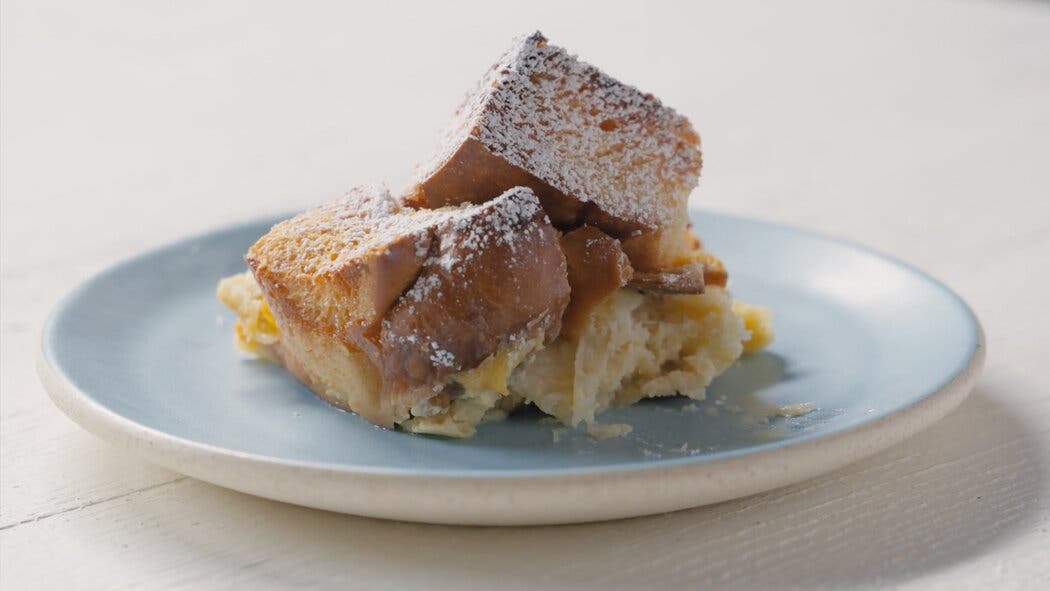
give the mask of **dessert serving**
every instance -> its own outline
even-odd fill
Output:
[[[758,350],[772,339],[769,311],[734,301],[726,290],[727,270],[690,230],[686,199],[697,183],[701,166],[700,140],[689,121],[654,98],[582,62],[537,34],[517,39],[462,104],[437,153],[420,168],[411,186],[393,195],[383,186],[358,186],[341,199],[273,226],[246,254],[249,271],[221,280],[217,297],[237,313],[236,342],[246,352],[278,362],[322,398],[382,426],[455,437],[473,435],[478,424],[530,404],[570,426],[596,424],[597,415],[612,405],[631,404],[644,398],[682,395],[701,400],[709,383],[747,351]]]

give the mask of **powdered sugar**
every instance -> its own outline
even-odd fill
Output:
[[[432,342],[430,344],[433,351],[430,356],[430,360],[435,366],[451,368],[455,367],[455,356],[450,352],[441,348],[436,343]]]
[[[334,273],[355,262],[390,253],[393,246],[403,241],[412,242],[416,256],[422,258],[427,254],[428,242],[433,226],[450,217],[457,208],[446,208],[442,210],[416,210],[405,207],[392,198],[383,185],[366,185],[353,189],[338,201],[310,210],[276,226],[265,239],[285,242],[285,263],[296,269],[315,275]]]
[[[529,239],[528,232],[523,232],[524,227],[541,211],[539,202],[531,190],[524,187],[516,187],[507,191],[496,199],[481,205],[480,213],[473,212],[450,220],[449,225],[451,229],[457,235],[457,245],[468,251],[477,251],[488,241],[509,246],[512,250],[516,250],[518,243]]]
[[[393,306],[383,314],[376,351],[379,359],[389,354],[402,378],[405,371],[411,371],[414,379],[428,375],[434,378],[475,365],[479,352],[497,346],[513,333],[504,331],[499,322],[521,315],[522,320],[512,320],[515,331],[535,321],[541,328],[557,321],[561,306],[555,316],[543,315],[540,319],[528,307],[542,302],[513,303],[514,311],[499,310],[500,320],[483,311],[496,295],[486,291],[495,283],[505,293],[518,293],[524,276],[532,277],[539,265],[546,269],[542,253],[557,252],[557,237],[535,194],[528,188],[516,187],[485,203],[421,210],[403,206],[387,216],[426,220],[402,237],[388,237],[389,232],[406,227],[402,223],[367,212],[359,216],[342,216],[354,220],[368,220],[368,226],[356,225],[352,228],[359,243],[346,252],[358,253],[379,236],[389,244],[369,246],[376,252],[394,252],[408,235],[418,242],[410,252],[420,258],[415,274]],[[374,208],[385,207],[380,201],[358,197],[360,202]],[[537,282],[551,281],[551,275],[533,278]],[[477,330],[485,336],[465,334],[468,330]],[[339,277],[345,276],[345,271],[332,268]],[[421,363],[431,366],[432,372],[422,369]],[[342,255],[332,260],[333,266],[342,259]],[[350,199],[342,205],[349,208],[353,203]],[[360,265],[360,260],[346,263]]]
[[[410,289],[406,292],[404,297],[412,301],[418,302],[426,300],[440,285],[440,278],[436,275],[426,275],[418,278]]]
[[[415,209],[398,203],[381,184],[355,188],[340,200],[308,211],[276,226],[253,249],[253,261],[267,278],[280,276],[297,285],[286,290],[278,281],[271,281],[270,288],[286,291],[285,304],[296,308],[296,314],[315,324],[335,324],[340,334],[356,334],[382,319],[388,310],[372,308],[377,285],[402,277],[404,272],[415,274],[399,298],[409,314],[416,314],[416,307],[427,310],[427,302],[442,297],[442,290],[468,294],[473,287],[459,269],[468,269],[471,262],[493,247],[507,245],[514,256],[495,272],[506,272],[536,254],[521,241],[536,239],[540,220],[549,224],[536,196],[528,188],[516,188],[482,205],[469,204],[433,209]],[[437,367],[458,367],[458,359],[431,334],[397,334],[397,342],[418,351]],[[350,286],[346,302],[334,308],[316,305],[315,298],[328,297],[327,286],[343,289]]]
[[[287,253],[298,269],[314,274],[337,272],[345,266],[372,256],[391,254],[393,245],[406,240],[412,243],[414,255],[422,260],[430,251],[431,240],[444,236],[449,244],[453,236],[457,253],[442,252],[437,255],[446,269],[468,260],[488,243],[515,245],[531,238],[529,221],[542,211],[537,199],[530,189],[522,187],[514,188],[492,201],[479,205],[468,205],[429,209],[416,209],[401,205],[382,185],[366,185],[352,190],[339,201],[313,209],[275,227],[278,233],[285,227],[289,228],[290,245]],[[418,300],[427,296],[425,283],[419,286]]]
[[[423,302],[437,298],[444,286],[443,281],[450,281],[449,287],[458,291],[471,291],[470,279],[460,271],[487,250],[499,246],[506,246],[514,257],[536,256],[527,249],[527,241],[538,239],[540,230],[534,219],[539,215],[546,219],[538,200],[529,188],[517,187],[484,204],[443,208],[435,211],[446,211],[446,216],[432,226],[434,244],[415,281],[403,296],[406,302]],[[409,334],[393,337],[402,345],[409,344],[428,354],[431,362],[438,367],[458,368],[454,354],[442,348],[440,344],[430,339],[438,336]],[[511,260],[508,264],[515,267],[520,261]]]
[[[564,193],[583,201],[592,201],[609,215],[655,228],[676,223],[684,211],[684,203],[698,179],[701,162],[698,138],[686,119],[650,95],[619,82],[555,46],[549,45],[540,33],[518,38],[484,78],[460,108],[437,156],[420,170],[423,179],[439,169],[469,136],[477,139],[491,152],[524,169]]]

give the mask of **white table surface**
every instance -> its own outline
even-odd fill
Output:
[[[448,589],[764,587],[1038,588],[1050,582],[1050,316],[1046,312],[1050,253],[1050,4],[1035,1],[957,2],[663,4],[652,1],[578,8],[566,2],[378,7],[187,3],[41,3],[7,0],[0,9],[2,338],[0,386],[0,585],[5,589],[92,588],[332,587]],[[859,464],[786,489],[705,508],[620,522],[528,529],[453,528],[378,521],[311,510],[237,494],[150,465],[94,438],[65,418],[48,400],[32,367],[41,323],[58,298],[87,276],[130,254],[207,228],[318,203],[359,182],[386,179],[396,186],[429,148],[460,97],[514,35],[537,28],[617,76],[651,91],[691,117],[704,138],[705,174],[693,200],[709,208],[775,220],[857,240],[926,268],[965,296],[985,324],[989,348],[986,369],[973,395],[959,410],[919,436]]]

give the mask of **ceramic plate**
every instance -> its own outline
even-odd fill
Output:
[[[745,358],[715,382],[704,402],[668,398],[610,411],[602,421],[630,423],[632,434],[599,442],[583,433],[556,427],[528,411],[499,423],[485,423],[472,440],[451,440],[384,430],[320,401],[279,367],[241,357],[232,347],[232,316],[213,298],[217,279],[244,269],[242,254],[275,220],[223,229],[148,253],[107,270],[79,287],[57,309],[44,329],[40,373],[55,403],[84,428],[168,468],[239,491],[317,508],[386,518],[460,524],[538,524],[589,521],[664,512],[721,501],[786,485],[841,467],[898,442],[946,415],[967,396],[985,356],[980,326],[964,302],[945,287],[919,271],[855,245],[772,224],[707,212],[692,212],[700,234],[731,270],[731,290],[740,298],[774,309],[777,341],[763,353]],[[798,417],[777,417],[777,406],[810,403],[813,411]]]

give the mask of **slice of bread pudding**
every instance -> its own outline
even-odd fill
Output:
[[[621,83],[550,43],[538,33],[517,39],[461,106],[438,154],[419,169],[417,179],[396,199],[381,187],[360,187],[343,199],[278,224],[247,252],[248,272],[221,281],[217,297],[237,313],[236,338],[241,349],[278,362],[321,397],[379,425],[423,433],[460,437],[472,435],[480,422],[502,416],[523,404],[531,404],[569,425],[595,425],[596,416],[612,404],[631,404],[643,398],[682,395],[701,399],[708,384],[746,351],[758,350],[772,339],[769,312],[733,301],[726,289],[727,270],[691,231],[685,204],[702,167],[699,140],[689,121],[650,95]]]

